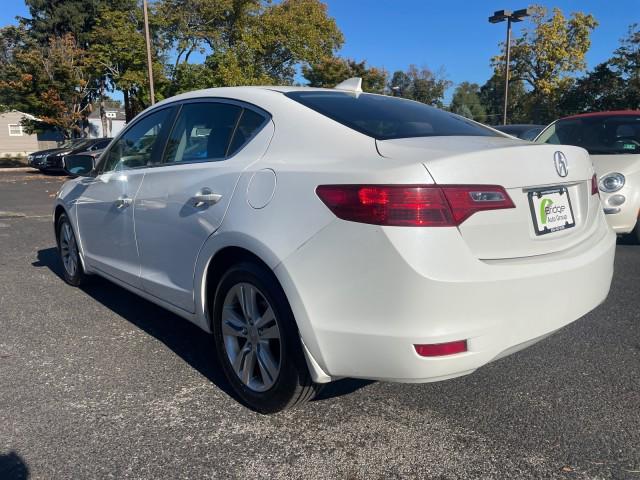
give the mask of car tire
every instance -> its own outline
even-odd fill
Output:
[[[320,391],[320,385],[314,383],[310,377],[294,317],[285,295],[273,273],[265,267],[253,262],[242,262],[231,267],[222,277],[216,290],[213,310],[213,336],[220,363],[229,382],[240,401],[251,409],[263,414],[268,414],[291,408],[311,400]]]
[[[66,214],[62,213],[58,219],[56,229],[56,234],[58,250],[62,264],[64,280],[70,285],[78,287],[86,283],[87,277],[81,262],[75,234],[72,226]]]

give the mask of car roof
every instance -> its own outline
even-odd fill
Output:
[[[608,116],[629,116],[633,115],[635,116],[640,115],[640,110],[615,110],[613,111],[608,111],[592,112],[572,115],[570,116],[564,117],[560,120],[589,117]]]

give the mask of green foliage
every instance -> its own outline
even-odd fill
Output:
[[[485,109],[486,115],[486,123],[493,125],[501,124],[502,120],[504,104],[504,73],[500,74],[494,74],[484,85],[480,87],[479,95],[481,103]],[[510,123],[530,123],[527,101],[527,95],[523,81],[511,80],[510,84],[508,102],[508,118]]]
[[[621,74],[611,68],[609,63],[605,62],[597,66],[585,76],[577,80],[573,86],[563,95],[559,105],[559,110],[565,115],[583,112],[613,110],[629,108],[628,98],[628,83],[623,79]]]
[[[425,67],[419,69],[414,65],[410,65],[407,71],[395,71],[388,86],[393,95],[414,100],[441,108],[443,107],[443,100],[445,91],[451,86],[451,82],[444,78],[444,72],[436,73]]]
[[[302,70],[303,76],[309,81],[308,85],[312,87],[329,88],[333,88],[339,83],[349,78],[356,77],[362,78],[362,85],[363,91],[373,93],[383,93],[385,89],[386,85],[387,74],[385,70],[374,67],[367,67],[365,61],[358,62],[354,60],[332,57],[327,57],[319,61],[303,67]]]
[[[148,85],[147,62],[142,10],[138,8],[127,10],[118,10],[102,9],[90,36],[91,46],[89,50],[90,66],[100,77],[105,79],[110,89],[123,91],[125,101],[125,109],[128,120],[141,110],[150,104]],[[164,75],[164,44],[154,36],[152,55],[153,62],[154,82],[159,93],[157,98],[162,99],[162,85],[166,81]],[[159,30],[158,24],[150,19],[150,27],[153,33]]]
[[[487,117],[486,108],[482,103],[480,97],[480,86],[474,83],[463,82],[455,89],[450,107],[450,111],[482,123],[486,121]]]
[[[534,122],[545,122],[555,119],[559,113],[557,106],[563,92],[570,88],[573,82],[572,74],[585,69],[585,55],[590,46],[590,34],[598,23],[592,15],[579,12],[572,13],[570,18],[566,18],[560,9],[554,8],[552,14],[548,16],[545,7],[536,6],[530,21],[533,23],[533,28],[525,28],[523,34],[512,44],[511,59],[511,80],[524,81],[531,89],[528,96],[529,116]],[[496,73],[504,72],[505,49],[503,44],[503,53],[492,60]]]
[[[265,84],[291,84],[299,65],[319,62],[342,45],[343,37],[334,20],[327,15],[326,6],[318,0],[284,0],[278,3],[256,0],[243,0],[212,2],[208,0],[159,0],[157,7],[158,15],[162,17],[163,37],[178,53],[175,63],[170,69],[171,83],[168,94],[184,91],[187,86],[208,87]],[[203,68],[187,64],[190,56],[195,51],[208,52]]]
[[[88,45],[90,33],[100,10],[107,7],[114,10],[130,8],[131,2],[118,0],[24,0],[30,12],[30,18],[21,18],[21,22],[27,26],[33,38],[41,44],[47,44],[51,36],[60,37],[66,34],[72,34],[80,46],[84,48]]]
[[[640,108],[640,25],[634,23],[629,28],[627,37],[622,38],[620,47],[614,52],[614,55],[609,62],[612,70],[617,73],[626,85],[626,89],[624,96],[626,104],[626,108]]]

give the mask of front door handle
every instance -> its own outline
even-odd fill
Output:
[[[193,198],[193,202],[195,207],[200,207],[206,205],[213,205],[217,203],[221,200],[222,196],[221,194],[214,193],[208,188],[203,188],[202,190],[195,194]]]
[[[114,201],[116,208],[121,209],[127,208],[128,207],[132,204],[133,200],[131,198],[125,197],[120,197]]]

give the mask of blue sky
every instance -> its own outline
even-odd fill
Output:
[[[398,69],[404,69],[411,63],[437,70],[444,67],[447,78],[456,84],[466,80],[483,84],[491,75],[490,58],[498,52],[498,43],[505,39],[505,24],[489,24],[487,19],[494,10],[523,8],[528,5],[525,1],[499,0],[450,0],[440,1],[418,0],[324,0],[345,36],[345,43],[339,54],[359,60],[366,60],[369,64],[385,68],[391,72]],[[588,66],[592,67],[609,58],[633,21],[640,21],[640,0],[557,0],[553,2],[543,1],[537,2],[549,8],[558,7],[566,14],[577,10],[593,14],[600,24],[592,35],[592,46],[587,55]],[[4,6],[0,11],[0,25],[14,23],[17,15],[28,15],[23,0],[1,0]],[[522,22],[514,25],[514,34],[518,34]]]

